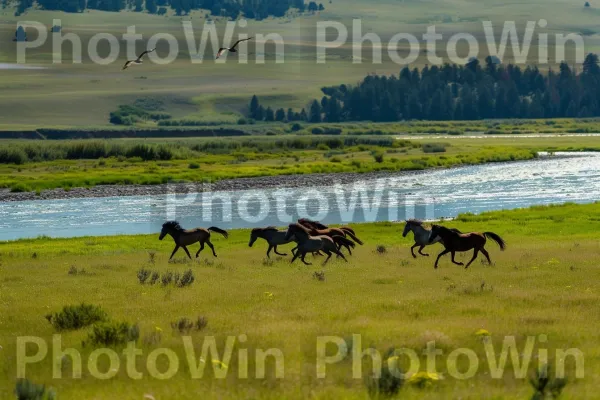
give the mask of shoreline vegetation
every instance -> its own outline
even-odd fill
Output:
[[[88,197],[79,190],[70,191],[76,188],[85,189],[110,185],[122,187],[110,190],[117,196],[123,193],[146,193],[147,186],[222,181],[239,179],[299,175],[350,173],[357,174],[387,172],[420,171],[435,168],[445,168],[495,162],[517,161],[535,159],[539,152],[578,151],[600,151],[600,136],[586,135],[545,138],[541,135],[535,138],[525,137],[515,140],[511,135],[497,137],[492,143],[481,138],[461,137],[460,141],[433,136],[422,139],[396,138],[384,135],[256,135],[240,137],[212,138],[69,140],[52,141],[32,140],[12,140],[0,141],[0,199],[21,199],[79,197]],[[140,190],[121,189],[125,186],[141,186]]]

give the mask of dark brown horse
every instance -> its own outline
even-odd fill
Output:
[[[211,227],[207,229],[199,228],[187,230],[183,229],[177,221],[168,221],[163,224],[159,239],[162,241],[167,234],[172,236],[176,245],[171,255],[170,259],[172,259],[177,250],[181,247],[183,248],[190,259],[192,258],[186,246],[199,242],[201,247],[196,254],[196,259],[199,255],[203,249],[206,243],[212,250],[214,257],[217,257],[213,244],[210,241],[211,231],[217,232],[227,238],[228,238],[228,232],[216,227]]]
[[[488,237],[496,242],[503,251],[506,247],[506,243],[500,236],[492,232],[482,232],[484,233],[475,232],[462,234],[448,228],[438,225],[433,225],[429,239],[430,243],[434,241],[436,237],[440,237],[445,250],[438,255],[435,263],[434,268],[438,269],[438,262],[440,258],[447,253],[451,253],[453,263],[459,265],[465,265],[461,262],[456,262],[454,258],[456,252],[465,252],[474,249],[474,253],[472,258],[465,267],[466,269],[476,259],[479,252],[482,252],[491,265],[491,261],[488,253],[484,248]]]
[[[332,238],[324,235],[316,236],[311,236],[308,229],[300,224],[296,223],[297,224],[290,224],[286,235],[286,239],[290,239],[293,235],[295,237],[298,244],[298,249],[291,261],[293,263],[300,255],[302,263],[309,265],[312,265],[304,260],[307,253],[312,252],[322,251],[328,256],[323,264],[327,263],[333,253],[347,261]]]
[[[316,229],[321,230],[328,229],[329,227],[323,224],[318,221],[311,220],[307,218],[300,218],[302,219],[298,219],[298,223],[308,228]],[[347,226],[343,226],[338,228],[344,231],[352,233],[355,236],[355,232],[351,227]]]
[[[286,256],[286,253],[279,253],[277,250],[277,246],[287,244],[295,241],[295,237],[293,236],[286,240],[287,231],[279,231],[276,227],[271,226],[264,228],[256,228],[252,229],[249,243],[249,247],[252,247],[255,242],[258,238],[262,238],[267,242],[269,246],[266,254],[269,259],[271,250],[273,250],[278,255],[282,256]]]

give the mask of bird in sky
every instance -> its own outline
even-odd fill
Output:
[[[142,64],[142,60],[143,56],[156,50],[156,48],[152,48],[154,49],[144,51],[139,55],[137,59],[133,60],[127,60],[122,69],[123,70],[127,69],[130,65]]]
[[[238,41],[234,43],[234,45],[228,48],[229,47],[226,47],[220,48],[217,54],[216,59],[219,59],[222,54],[226,51],[233,52],[233,53],[237,52],[236,48],[239,43],[253,39],[252,37],[250,38],[244,39],[238,40]]]

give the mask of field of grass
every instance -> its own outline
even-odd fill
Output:
[[[362,144],[343,145],[353,136],[290,136],[210,139],[149,139],[144,141],[125,139],[102,141],[75,141],[47,142],[20,140],[5,141],[0,146],[0,158],[26,157],[22,163],[0,164],[0,186],[15,191],[36,191],[55,188],[89,187],[101,184],[156,184],[178,181],[196,182],[209,180],[213,181],[232,178],[316,173],[391,171],[402,171],[529,159],[534,158],[537,151],[580,150],[599,151],[600,147],[600,136],[576,136],[525,138],[497,137],[492,140],[485,138],[462,138],[458,140],[434,138],[414,140],[394,139],[384,136],[355,136]],[[144,159],[134,156],[129,157],[122,155],[105,158],[105,149],[118,148],[126,155],[127,149],[140,144],[154,148],[167,148],[172,154],[169,159]],[[295,147],[295,143],[311,143],[304,148]]]
[[[27,63],[47,67],[40,70],[3,70],[0,79],[0,126],[4,129],[21,129],[45,126],[107,126],[109,113],[122,104],[130,104],[139,98],[150,97],[164,100],[165,110],[176,118],[193,118],[208,122],[233,122],[244,112],[252,94],[258,94],[265,106],[302,108],[313,98],[320,96],[320,88],[329,85],[357,82],[369,73],[397,74],[402,66],[393,63],[387,55],[387,43],[396,33],[411,33],[421,40],[428,26],[435,25],[444,38],[439,42],[437,55],[447,60],[446,43],[451,35],[458,32],[472,33],[480,43],[479,59],[483,60],[489,53],[481,24],[482,20],[491,20],[499,33],[504,21],[515,21],[521,33],[527,21],[547,20],[547,28],[539,33],[549,33],[548,55],[555,65],[554,34],[585,33],[585,53],[600,49],[597,22],[598,12],[594,5],[589,9],[584,9],[583,2],[566,2],[562,0],[541,1],[537,0],[509,4],[495,0],[477,1],[469,0],[416,1],[378,0],[342,0],[327,2],[325,11],[316,15],[248,22],[248,26],[233,33],[265,34],[276,33],[283,37],[285,44],[285,63],[275,64],[276,49],[268,44],[265,51],[266,64],[257,64],[254,57],[258,51],[252,43],[249,47],[249,64],[241,64],[231,55],[225,65],[213,61],[215,51],[208,46],[203,64],[191,64],[189,56],[190,52],[183,34],[182,21],[192,21],[197,42],[206,19],[204,12],[194,12],[188,16],[160,16],[129,12],[118,13],[94,11],[77,14],[32,10],[19,17],[13,15],[15,9],[0,10],[0,37],[6,45],[0,46],[0,62],[14,63],[16,58],[13,38],[18,21],[37,21],[51,27],[53,19],[61,19],[64,34],[75,33],[82,39],[83,64],[72,64],[71,45],[66,43],[62,46],[63,64],[52,64],[52,47],[50,38],[45,46],[27,52]],[[145,49],[145,43],[154,33],[170,33],[179,40],[179,58],[171,65],[161,65],[150,63],[122,72],[121,67],[126,58],[125,43],[121,38],[127,27],[134,25],[144,39],[138,41],[137,50]],[[316,64],[316,23],[324,20],[340,22],[348,29],[349,39],[345,45],[329,52],[326,64]],[[109,33],[120,39],[119,59],[110,65],[97,65],[89,62],[87,47],[90,38],[98,32]],[[375,33],[382,39],[383,61],[380,65],[371,63],[371,42],[364,42],[363,63],[354,62],[352,51],[352,20],[358,18],[362,23],[362,34]],[[538,60],[537,30],[532,41],[528,61],[534,63]],[[157,52],[162,58],[167,55],[166,41],[160,41]],[[421,67],[428,62],[424,51],[412,66]],[[215,23],[221,36],[227,21],[217,19]],[[399,52],[402,57],[408,55],[407,42],[401,42]],[[467,55],[464,41],[457,46],[460,57]],[[574,53],[568,50],[565,57],[571,66],[574,62]],[[512,61],[512,49],[508,46],[504,62]],[[426,49],[422,40],[421,49]]]
[[[462,216],[445,224],[467,231],[494,231],[506,239],[509,248],[503,253],[490,241],[487,246],[494,263],[491,267],[478,261],[467,270],[451,264],[448,257],[443,258],[439,270],[433,270],[434,257],[413,259],[409,251],[412,239],[400,237],[404,224],[386,223],[355,225],[357,233],[366,243],[356,249],[348,264],[335,260],[323,268],[318,258],[312,267],[289,263],[289,257],[266,261],[264,241],[248,248],[249,231],[230,231],[230,239],[213,238],[219,258],[202,252],[200,259],[189,263],[181,252],[168,264],[172,241],[158,241],[158,235],[65,239],[33,239],[0,244],[0,378],[0,398],[10,398],[16,379],[16,336],[37,336],[48,342],[50,354],[41,362],[27,366],[27,379],[56,389],[59,399],[141,399],[147,393],[158,399],[236,398],[286,399],[368,399],[364,379],[353,379],[351,357],[327,367],[326,379],[316,378],[315,366],[317,337],[330,335],[350,340],[355,333],[362,336],[362,348],[373,347],[384,354],[391,347],[414,349],[420,357],[420,372],[425,370],[426,356],[420,354],[432,340],[443,353],[435,367],[444,379],[422,389],[405,381],[396,397],[404,399],[529,399],[534,393],[527,379],[515,379],[510,357],[503,379],[492,379],[481,338],[474,333],[485,328],[498,353],[505,336],[515,336],[521,357],[527,336],[547,335],[547,343],[536,343],[529,374],[538,366],[538,349],[548,349],[550,364],[556,362],[555,349],[579,348],[585,356],[585,377],[576,380],[574,358],[565,361],[568,381],[563,398],[595,398],[600,379],[600,350],[597,343],[597,330],[600,272],[597,265],[600,204],[559,206]],[[62,379],[52,379],[52,335],[57,333],[44,316],[80,302],[102,306],[111,319],[140,325],[140,339],[137,346],[143,353],[135,364],[143,376],[139,381],[128,378],[124,355],[114,378],[106,381],[95,380],[86,366],[91,347],[81,348],[91,328],[61,332],[62,348],[76,348],[84,357],[82,379],[71,379],[72,362],[67,356],[62,358]],[[206,317],[207,327],[190,333],[198,357],[204,340],[214,335],[221,355],[226,336],[246,335],[246,342],[236,342],[224,379],[215,379],[210,360],[203,379],[191,379],[181,336],[170,324],[183,316],[194,320],[199,316]],[[187,288],[141,285],[135,275],[142,267],[159,272],[192,270],[197,280]],[[151,377],[145,363],[149,353],[162,346],[173,350],[180,360],[179,372],[164,382]],[[447,370],[445,359],[456,348],[472,348],[480,362],[473,379],[455,380]],[[279,348],[284,354],[284,379],[276,379],[273,359],[267,362],[265,379],[254,376],[254,350]],[[249,349],[250,379],[240,379],[240,350]],[[467,358],[458,357],[459,371],[467,371]],[[165,356],[158,358],[159,371],[167,371]],[[103,373],[109,368],[106,357],[98,362]],[[362,363],[366,376],[372,363],[365,357]],[[433,256],[441,250],[440,244],[427,249]],[[314,273],[323,270],[324,280],[315,279]],[[27,354],[35,354],[36,346],[31,345]],[[328,348],[328,355],[334,354],[336,347]],[[458,259],[464,261],[471,255],[462,255]]]

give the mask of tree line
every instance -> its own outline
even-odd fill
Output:
[[[130,10],[138,12],[147,12],[153,14],[165,14],[170,6],[178,15],[185,15],[194,10],[209,10],[212,16],[220,16],[235,19],[242,15],[247,18],[256,19],[263,19],[270,16],[279,17],[285,16],[290,9],[296,9],[300,12],[313,12],[324,10],[324,6],[313,1],[306,4],[303,0],[37,0],[38,5],[43,9],[76,13],[89,9],[117,12],[123,10]],[[20,15],[28,9],[33,6],[33,0],[18,0],[16,15]]]
[[[369,75],[355,86],[345,84],[321,88],[324,95],[320,100],[314,99],[308,107],[300,112],[279,110],[274,111],[261,105],[255,95],[250,103],[249,116],[257,120],[272,121],[291,121],[302,120],[315,123],[322,122],[362,121],[387,122],[405,120],[469,120],[515,118],[551,118],[574,117],[580,118],[600,116],[600,68],[597,54],[587,54],[579,74],[565,62],[560,64],[558,70],[551,69],[546,73],[542,73],[537,66],[520,67],[512,64],[502,65],[489,56],[482,65],[475,58],[465,65],[426,66],[421,70],[404,67],[397,76]]]

